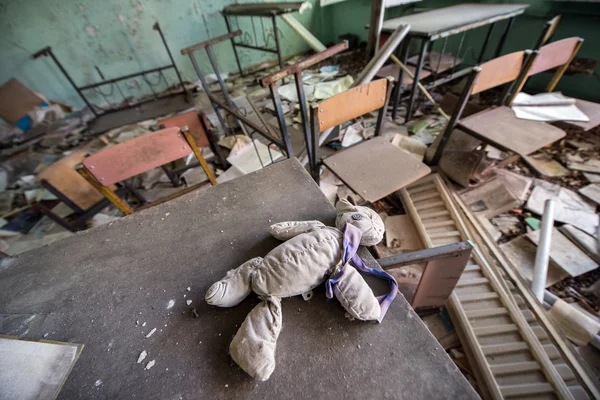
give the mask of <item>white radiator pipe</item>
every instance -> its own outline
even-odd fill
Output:
[[[554,225],[554,202],[551,198],[545,201],[544,209],[544,213],[542,217],[539,241],[536,254],[532,284],[531,288],[534,294],[540,303],[543,304],[544,300],[545,285],[547,277],[552,230]]]

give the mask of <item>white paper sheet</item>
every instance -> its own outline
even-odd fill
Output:
[[[525,93],[518,93],[512,105],[512,109],[518,119],[524,119],[549,122],[554,121],[572,121],[589,122],[589,118],[575,105],[575,99],[568,98],[557,92],[558,93],[543,93],[532,96]]]
[[[252,144],[246,146],[239,152],[233,156],[228,157],[227,160],[231,165],[236,167],[241,173],[246,174],[260,169],[272,163],[269,153],[269,148],[258,140],[253,140],[256,147]],[[271,148],[270,153],[274,162],[280,158],[283,157],[282,153],[276,150]]]

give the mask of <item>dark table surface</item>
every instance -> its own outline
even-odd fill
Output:
[[[400,294],[381,324],[347,320],[338,301],[327,301],[321,286],[308,303],[299,296],[283,300],[283,328],[278,341],[275,370],[270,379],[262,383],[254,382],[228,356],[228,344],[247,314],[259,301],[254,294],[237,307],[225,309],[208,306],[202,299],[207,288],[232,268],[255,256],[263,256],[279,243],[266,232],[269,225],[277,221],[317,219],[332,225],[335,211],[296,159],[292,159],[206,190],[194,192],[169,202],[20,255],[11,265],[0,270],[0,333],[32,339],[44,339],[86,344],[58,398],[107,398],[182,399],[199,398],[318,399],[323,397],[434,399],[477,398],[476,393]],[[149,353],[143,365],[135,362],[143,349]],[[148,371],[143,368],[149,360],[155,360],[155,366]],[[149,339],[144,336],[154,328],[158,329]],[[191,314],[194,307],[199,315],[197,319]],[[174,299],[174,306],[168,310],[169,301]]]
[[[385,32],[393,32],[398,26],[408,24],[411,26],[409,35],[414,36],[430,37],[438,34],[450,32],[457,29],[455,33],[495,22],[504,19],[513,17],[524,12],[528,5],[526,4],[489,4],[467,3],[409,15],[387,20],[383,22],[382,29]]]

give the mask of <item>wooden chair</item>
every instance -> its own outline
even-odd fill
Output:
[[[500,149],[507,150],[523,156],[531,153],[540,148],[559,140],[566,135],[564,131],[552,125],[543,122],[517,119],[509,106],[515,96],[510,96],[505,105],[501,105],[472,115],[460,121],[462,112],[471,95],[502,85],[510,83],[507,93],[529,73],[536,58],[536,52],[528,50],[508,54],[489,61],[473,68],[454,112],[446,127],[426,153],[426,161],[431,165],[437,165],[454,129],[458,129],[479,140],[491,144]]]
[[[131,214],[133,210],[128,203],[117,195],[109,186],[154,168],[187,156],[193,152],[212,185],[216,185],[216,180],[212,172],[209,168],[188,128],[184,126],[183,128],[173,127],[164,129],[144,135],[104,150],[83,160],[83,162],[75,169],[95,188],[126,215]],[[161,199],[139,208],[146,208],[156,205],[194,190],[204,184],[204,182],[183,190],[165,199]]]
[[[45,168],[36,176],[41,187],[47,190],[74,212],[70,215],[66,216],[58,214],[48,207],[47,202],[41,201],[35,203],[31,206],[41,212],[63,227],[73,232],[84,229],[86,221],[108,206],[110,202],[96,189],[76,172],[74,168],[91,154],[85,150],[77,150]],[[129,185],[122,187],[113,186],[110,188],[123,196],[129,189]]]
[[[221,149],[218,144],[218,140],[211,128],[206,116],[203,112],[189,111],[187,112],[161,119],[157,122],[157,126],[161,129],[173,127],[178,127],[187,126],[198,147],[200,148],[209,147],[215,155],[215,162],[220,165],[223,169],[227,169],[229,165]],[[182,169],[170,170],[163,168],[173,183],[178,185],[179,181],[179,175],[186,170],[190,168],[198,167],[198,164],[191,164]]]
[[[318,140],[321,132],[373,111],[379,110],[375,130],[375,137],[338,152],[323,160],[323,164],[351,189],[368,201],[372,202],[382,198],[428,174],[431,170],[408,152],[393,145],[387,140],[379,136],[394,80],[390,78],[374,81],[348,90],[311,106],[311,124],[312,128],[311,143],[307,143],[307,152],[311,161],[311,173],[318,185],[319,181]]]
[[[523,75],[509,98],[510,102],[516,95],[526,84],[528,77],[557,68],[546,87],[545,92],[553,92],[584,42],[584,39],[579,37],[569,37],[571,38],[562,39],[545,45],[540,48],[534,62],[527,74]],[[594,128],[600,124],[600,104],[575,98],[575,105],[585,114],[591,119],[587,122],[565,121],[563,122],[580,127],[586,131]]]

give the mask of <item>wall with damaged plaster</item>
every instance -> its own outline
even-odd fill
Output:
[[[226,32],[226,26],[220,10],[234,1],[190,0],[106,0],[102,1],[82,0],[78,1],[58,0],[0,0],[0,58],[0,85],[14,76],[27,86],[53,100],[82,107],[83,103],[49,57],[31,61],[29,55],[49,45],[79,86],[101,81],[96,65],[107,79],[169,64],[169,59],[158,33],[152,30],[152,25],[158,20],[177,64],[185,80],[195,81],[197,77],[188,58],[180,55],[180,49]],[[289,55],[310,49],[300,37],[287,26],[284,21],[278,20],[283,55]],[[324,35],[319,30],[327,26],[320,19],[318,0],[312,0],[313,8],[294,16],[318,36]],[[237,71],[231,44],[225,42],[215,46],[215,53],[222,71]],[[138,79],[125,82],[119,86],[126,96],[151,93],[146,82]],[[273,58],[273,54],[240,49],[240,57],[245,67]],[[148,76],[149,83],[157,83],[155,91],[166,88],[157,73]],[[202,69],[211,72],[206,55],[199,52],[198,60]],[[106,97],[121,96],[108,86],[102,89]],[[239,18],[242,30],[251,30],[250,21]],[[164,74],[170,84],[177,83],[176,76],[173,72]],[[102,95],[91,93],[97,103],[103,103]],[[264,27],[268,36],[272,25],[265,23]]]
[[[600,46],[596,43],[600,37],[600,3],[572,1],[526,0],[506,1],[502,0],[476,1],[472,0],[425,0],[418,3],[395,7],[387,10],[385,18],[389,19],[417,11],[445,7],[467,2],[492,3],[517,3],[530,5],[525,14],[517,17],[504,48],[503,54],[528,48],[535,44],[546,21],[559,14],[563,15],[563,19],[555,35],[553,40],[575,36],[582,36],[586,40],[578,55],[600,61]],[[371,0],[346,0],[346,1],[322,8],[322,19],[331,21],[328,40],[333,41],[341,34],[350,33],[357,35],[366,42],[368,32],[365,28],[369,21]],[[575,96],[593,101],[600,102],[600,78],[588,75],[564,76],[556,90],[562,91],[567,95]],[[473,66],[487,32],[487,26],[467,32],[461,53],[465,53],[467,63]],[[496,44],[505,27],[506,21],[498,23],[486,54],[486,60],[493,56]],[[547,73],[532,78],[527,87],[536,90],[543,90],[551,75]],[[453,48],[455,53],[460,40],[460,34],[450,37],[446,48],[446,52]],[[434,51],[441,51],[443,40],[434,41]],[[418,53],[418,41],[413,41],[410,54]],[[600,66],[596,66],[596,73],[600,75]]]

